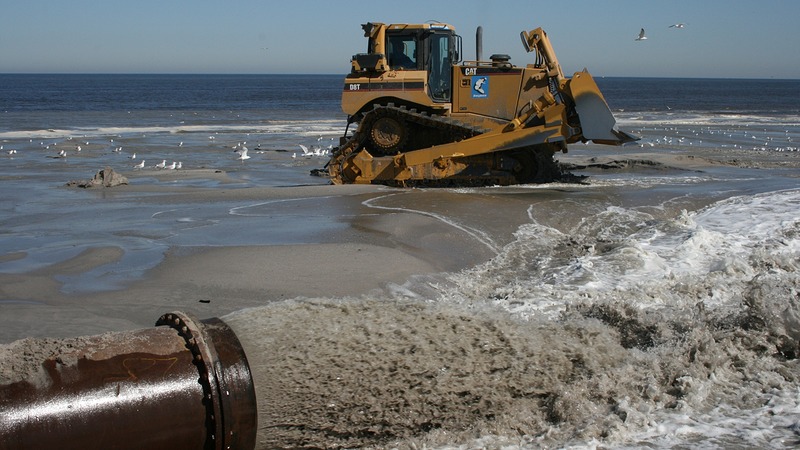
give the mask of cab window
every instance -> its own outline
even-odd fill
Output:
[[[415,36],[411,35],[406,36],[398,35],[398,36],[388,36],[388,61],[391,68],[395,70],[410,69],[417,69],[417,45]]]

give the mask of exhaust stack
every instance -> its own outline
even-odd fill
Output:
[[[476,61],[479,61],[478,62],[482,60],[482,26],[478,26],[476,32]]]

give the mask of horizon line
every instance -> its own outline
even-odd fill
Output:
[[[17,75],[74,75],[85,76],[89,75],[110,76],[130,76],[134,75],[141,76],[339,76],[344,77],[348,74],[338,73],[311,73],[307,72],[289,73],[241,73],[219,72],[0,72],[0,76]],[[655,76],[633,75],[593,75],[595,79],[612,78],[662,79],[671,79],[742,80],[762,80],[785,81],[800,81],[800,78],[785,78],[775,77],[763,78],[742,76],[740,77],[732,76],[728,77],[712,76]]]

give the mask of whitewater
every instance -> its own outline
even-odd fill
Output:
[[[592,448],[600,437],[615,448],[648,446],[658,448],[743,448],[797,445],[800,431],[800,390],[797,386],[797,343],[800,338],[800,190],[790,190],[758,195],[729,198],[695,212],[685,212],[669,220],[657,220],[647,214],[615,207],[588,217],[567,234],[533,222],[519,228],[515,241],[490,262],[450,278],[459,287],[440,294],[446,301],[478,307],[495,306],[537,326],[555,327],[577,346],[593,346],[595,339],[583,340],[573,331],[589,321],[619,342],[625,354],[613,359],[602,347],[596,353],[582,349],[596,366],[585,378],[573,383],[564,381],[554,390],[565,416],[551,432],[565,437],[567,446]],[[585,434],[588,442],[570,441],[569,434]]]

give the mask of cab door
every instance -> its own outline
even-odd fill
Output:
[[[429,73],[428,78],[428,85],[429,95],[434,102],[450,102],[452,98],[452,71],[453,55],[452,34],[438,33],[432,33],[428,38],[428,50],[429,62],[428,69]]]

